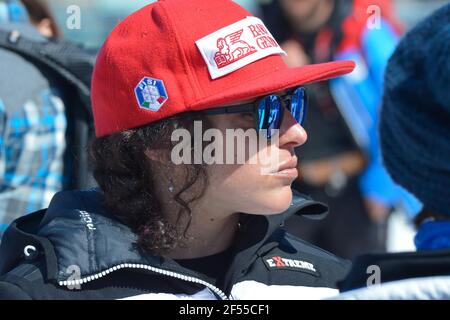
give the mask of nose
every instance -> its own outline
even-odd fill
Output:
[[[289,111],[285,110],[282,122],[280,129],[279,144],[280,148],[294,148],[303,145],[307,140],[307,134],[303,127],[296,121]]]

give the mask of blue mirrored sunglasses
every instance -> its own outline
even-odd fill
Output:
[[[306,117],[308,106],[308,100],[305,88],[301,87],[294,88],[296,89],[289,90],[287,94],[282,96],[274,94],[265,96],[251,103],[239,105],[219,107],[217,108],[200,111],[203,113],[210,115],[241,113],[252,113],[254,116],[256,130],[266,130],[268,139],[272,138],[273,130],[279,130],[281,126],[285,109],[289,110],[294,119],[301,125],[303,125]]]

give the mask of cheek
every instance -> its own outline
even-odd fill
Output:
[[[251,214],[260,214],[262,215],[275,214],[282,212],[288,208],[292,200],[292,193],[290,185],[283,182],[278,179],[271,176],[261,174],[260,167],[256,165],[244,164],[246,165],[231,165],[211,166],[210,171],[210,187],[207,189],[211,197],[225,206],[236,212],[241,212]]]
[[[226,161],[227,153],[231,151],[231,157],[233,164],[213,164],[208,166],[209,185],[207,192],[210,200],[234,212],[238,212],[267,215],[280,213],[288,208],[292,199],[292,194],[290,183],[267,174],[270,170],[279,165],[278,153],[279,149],[275,146],[259,145],[258,139],[235,140],[231,149],[226,149],[226,142],[228,137],[224,134],[223,144],[221,149],[223,153],[223,160]],[[242,118],[233,118],[234,123],[228,122],[233,117],[226,117],[214,127],[225,134],[225,128],[234,126],[245,130],[248,125]],[[214,121],[220,120],[218,116]]]

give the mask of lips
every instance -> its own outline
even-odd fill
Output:
[[[281,172],[285,170],[292,169],[296,169],[297,167],[298,160],[296,156],[293,156],[288,160],[282,163],[277,169],[274,173]]]
[[[297,166],[298,160],[296,156],[293,156],[288,160],[279,165],[277,169],[273,171],[272,175],[284,176],[289,177],[294,179],[298,177],[298,173]]]

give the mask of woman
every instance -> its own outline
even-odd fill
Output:
[[[287,234],[280,227],[284,220],[295,213],[314,217],[324,214],[324,205],[298,196],[292,198],[291,183],[298,176],[293,148],[306,142],[306,134],[301,125],[305,115],[306,96],[301,84],[318,81],[350,72],[355,67],[351,61],[304,67],[297,70],[288,69],[279,55],[283,53],[261,21],[231,1],[168,0],[154,3],[129,16],[113,30],[99,53],[93,78],[92,97],[97,139],[93,142],[91,151],[95,176],[101,190],[67,192],[56,195],[49,208],[16,221],[6,232],[0,257],[0,298],[50,299],[197,298],[201,299],[288,298],[322,298],[336,293],[336,282],[344,276],[349,266],[347,262]],[[238,56],[221,56],[217,43],[222,39],[229,48],[248,53]],[[242,133],[264,132],[257,141],[270,140],[256,151],[251,144],[256,142]],[[237,153],[241,150],[248,151],[243,162]],[[224,143],[207,144],[214,137]],[[259,161],[269,154],[271,163]],[[219,158],[220,153],[226,158],[225,164]]]

